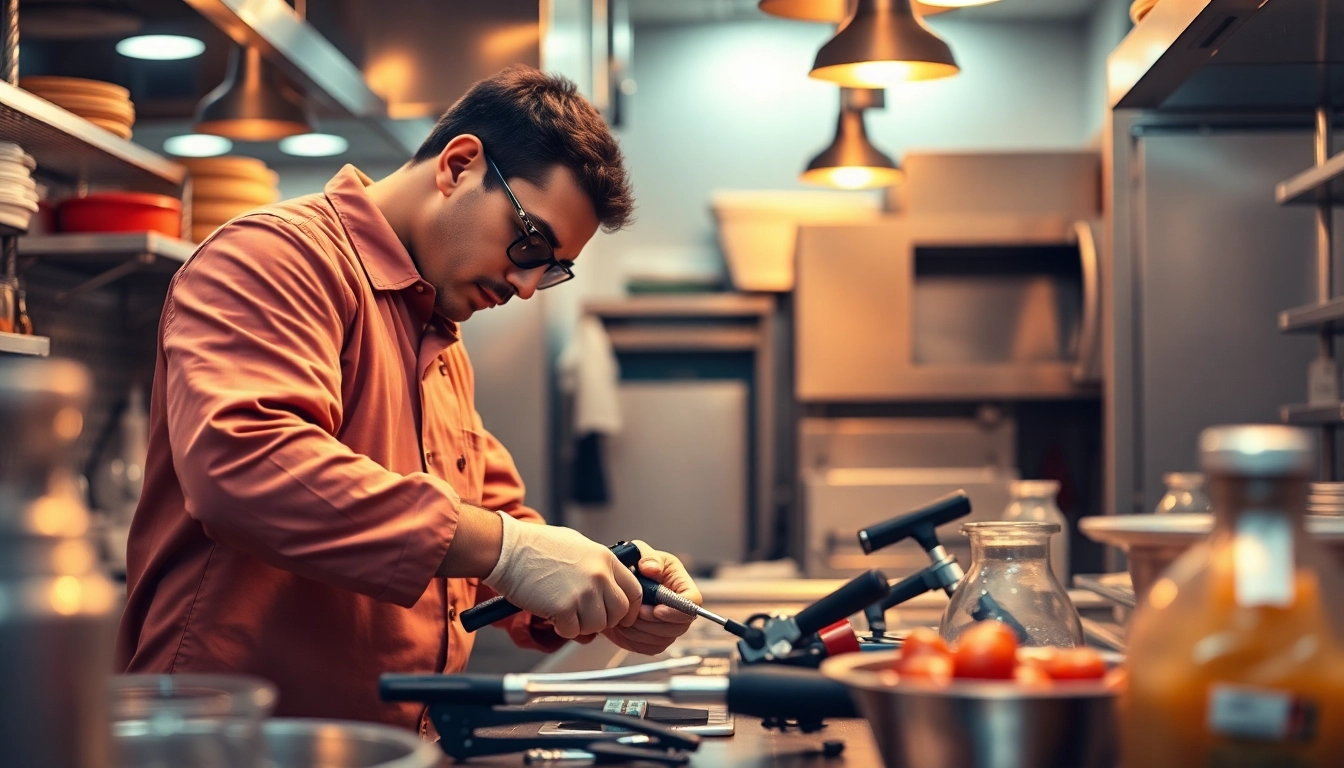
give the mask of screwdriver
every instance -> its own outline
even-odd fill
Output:
[[[643,590],[643,603],[653,605],[664,605],[688,616],[704,618],[723,627],[728,632],[743,639],[750,647],[759,648],[764,646],[765,638],[760,629],[718,615],[683,597],[651,578],[637,572],[635,574]]]

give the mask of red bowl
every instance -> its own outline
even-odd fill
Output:
[[[61,203],[58,214],[59,229],[64,232],[134,232],[155,231],[175,238],[181,236],[182,204],[180,200],[168,196],[146,193],[117,192],[113,193],[97,193],[65,200]]]

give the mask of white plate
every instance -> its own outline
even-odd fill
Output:
[[[1127,550],[1131,546],[1177,546],[1200,540],[1207,536],[1213,527],[1213,514],[1187,514],[1165,515],[1144,514],[1084,517],[1079,522],[1079,529],[1091,539]],[[1318,541],[1344,542],[1344,518],[1308,515],[1306,526]]]

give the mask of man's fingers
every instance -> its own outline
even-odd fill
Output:
[[[631,625],[638,619],[642,600],[642,588],[633,573],[617,561],[613,555],[612,560],[615,565],[613,575],[617,586],[629,602],[621,611],[622,616],[618,622],[613,622],[613,625],[617,624],[627,627]]]

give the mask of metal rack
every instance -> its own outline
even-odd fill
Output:
[[[1286,332],[1315,332],[1318,336],[1319,351],[1318,360],[1333,362],[1335,357],[1335,337],[1344,327],[1336,322],[1344,318],[1344,297],[1332,297],[1334,273],[1332,253],[1333,239],[1332,224],[1333,206],[1338,194],[1335,182],[1344,172],[1344,154],[1331,157],[1332,110],[1323,104],[1315,112],[1315,166],[1277,185],[1276,200],[1279,204],[1315,204],[1317,300],[1315,304],[1291,309],[1280,314],[1280,330]],[[1336,370],[1334,383],[1335,399],[1331,401],[1286,405],[1281,408],[1281,420],[1287,423],[1318,425],[1322,431],[1321,448],[1321,476],[1324,481],[1334,480],[1336,425],[1344,423],[1344,403],[1338,396],[1338,374]]]
[[[26,263],[42,262],[92,273],[87,279],[56,295],[57,303],[64,303],[80,295],[108,285],[135,272],[154,270],[169,273],[174,271],[191,256],[196,246],[191,243],[152,232],[109,234],[63,234],[30,236],[19,239],[18,248],[20,258]]]

